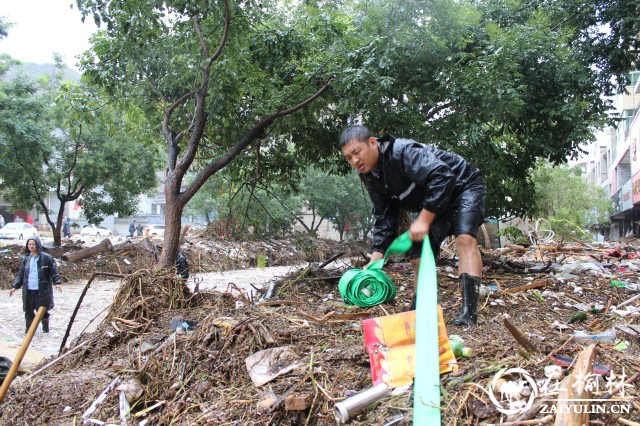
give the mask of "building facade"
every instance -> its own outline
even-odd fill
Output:
[[[614,241],[624,236],[640,234],[640,156],[638,152],[640,148],[640,70],[630,73],[630,83],[626,88],[628,93],[618,94],[612,100],[620,120],[617,127],[604,129],[597,136],[597,141],[588,147],[588,152],[582,159],[580,163],[585,173],[585,177],[591,184],[601,186],[610,196],[614,205],[614,212],[611,218],[611,226],[605,233],[606,238]]]

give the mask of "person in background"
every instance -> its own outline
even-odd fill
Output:
[[[63,224],[63,230],[62,228],[64,238],[71,238],[71,229],[70,231],[71,225],[70,219],[68,216],[65,220],[65,221]]]
[[[143,234],[143,228],[142,224],[138,224],[136,227],[136,235],[138,236],[142,236]]]
[[[130,223],[129,228],[129,237],[132,238],[136,229],[136,220],[134,220]]]
[[[189,266],[186,258],[182,252],[180,251],[179,250],[176,259],[176,271],[178,276],[186,281],[189,277]]]
[[[42,329],[45,334],[50,330],[49,325],[50,311],[54,306],[53,289],[54,285],[58,292],[62,292],[61,281],[54,258],[47,253],[43,252],[39,237],[32,237],[27,240],[25,248],[25,255],[21,262],[18,274],[9,292],[12,297],[16,289],[22,288],[23,309],[25,313],[26,329],[25,333],[29,330],[37,311],[41,307],[45,307],[47,311],[42,320]]]
[[[339,146],[345,158],[358,173],[370,195],[375,219],[373,231],[373,251],[370,263],[383,258],[383,254],[396,236],[399,216],[402,209],[419,214],[409,228],[410,238],[414,243],[409,253],[417,284],[417,277],[423,241],[428,234],[433,253],[438,256],[441,242],[449,235],[455,235],[459,259],[458,269],[462,304],[459,314],[453,321],[454,325],[472,325],[477,323],[477,306],[482,268],[482,261],[476,239],[478,228],[483,222],[486,187],[480,171],[458,155],[409,139],[397,139],[388,135],[378,138],[374,137],[366,127],[358,125],[346,129],[341,135]]]

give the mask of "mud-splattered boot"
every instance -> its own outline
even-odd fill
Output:
[[[481,278],[464,273],[460,277],[460,289],[462,297],[462,305],[459,314],[452,322],[454,325],[461,326],[469,326],[477,324],[477,307],[479,295],[479,290],[481,282]]]

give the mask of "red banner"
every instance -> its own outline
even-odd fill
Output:
[[[632,200],[634,205],[640,204],[640,171],[633,176],[632,181]]]

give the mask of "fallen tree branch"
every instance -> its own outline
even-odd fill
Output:
[[[88,343],[89,341],[87,340],[76,346],[62,355],[58,357],[41,368],[30,375],[24,380],[26,381],[31,380],[34,376],[40,373],[47,368],[56,363],[70,354],[74,352]]]
[[[512,335],[519,344],[526,350],[531,353],[535,353],[539,351],[537,349],[519,330],[519,329],[506,318],[503,318],[503,323],[507,329]]]
[[[279,295],[284,291],[284,289],[300,281],[307,275],[311,272],[313,266],[309,265],[294,279],[290,281],[281,287],[277,290],[276,294]]]
[[[318,269],[322,269],[328,265],[330,263],[336,260],[345,254],[347,253],[345,252],[340,252],[330,258],[321,264],[318,268]]]
[[[549,281],[545,279],[540,281],[517,287],[511,289],[507,289],[501,292],[501,294],[505,294],[516,293],[518,292],[545,286],[548,282]]]
[[[83,300],[92,282],[96,276],[104,276],[124,278],[126,275],[112,273],[100,272],[95,272],[91,274],[91,275],[80,296],[70,319],[64,336],[59,350],[59,354],[61,354],[65,346],[70,333],[70,331],[78,311]]]
[[[85,248],[69,254],[62,256],[63,260],[71,262],[76,262],[83,259],[93,256],[100,253],[113,250],[113,246],[110,240],[107,238],[102,241],[98,244],[94,246]]]

